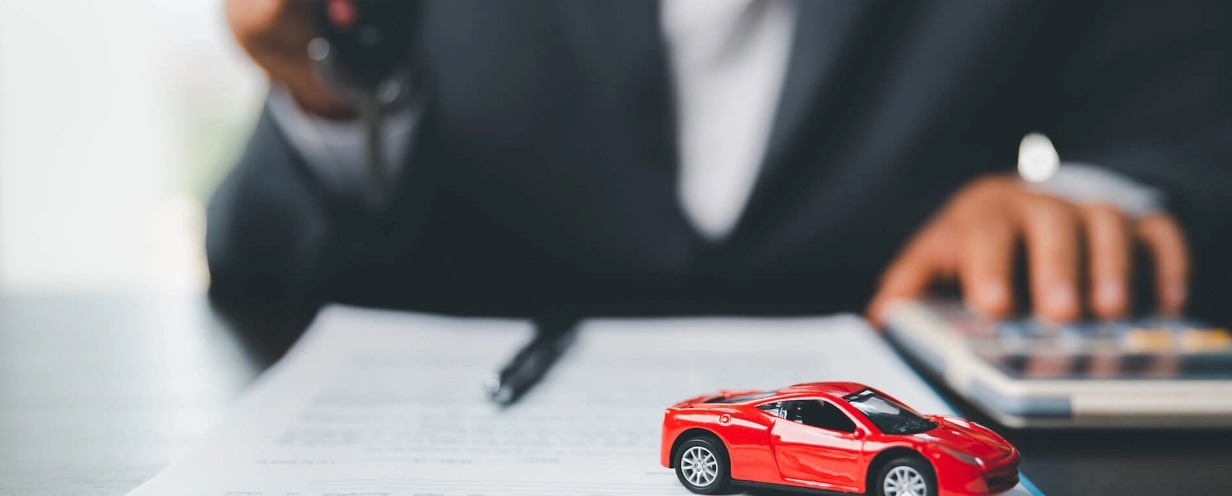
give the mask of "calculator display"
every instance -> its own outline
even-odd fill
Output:
[[[994,320],[973,316],[957,305],[941,305],[935,309],[967,343],[978,357],[988,362],[1010,377],[1021,379],[1184,379],[1224,380],[1232,379],[1232,334],[1226,329],[1187,319],[1169,319],[1154,317],[1109,322],[1087,321],[1065,324],[1053,324],[1030,319]]]

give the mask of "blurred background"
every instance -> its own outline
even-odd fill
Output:
[[[0,0],[0,291],[78,291],[201,292],[209,283],[203,249],[204,205],[216,183],[234,163],[265,93],[264,77],[231,40],[219,0]]]

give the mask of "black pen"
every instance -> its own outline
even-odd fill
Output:
[[[577,319],[542,319],[535,322],[536,332],[534,338],[528,343],[498,372],[494,372],[485,383],[484,387],[491,400],[501,406],[508,406],[513,404],[542,379],[547,372],[572,343],[576,334]]]

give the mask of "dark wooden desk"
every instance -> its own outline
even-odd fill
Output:
[[[276,359],[307,320],[306,315],[260,315],[247,319],[222,319],[203,296],[0,295],[0,495],[122,495],[159,471],[173,455],[200,435],[257,374]],[[1232,431],[1142,432],[1138,433],[1009,433],[1024,454],[1024,472],[1049,496],[1115,494],[1119,495],[1228,494],[1232,485]]]

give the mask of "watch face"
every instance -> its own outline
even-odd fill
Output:
[[[1018,171],[1021,177],[1027,181],[1033,183],[1044,182],[1053,176],[1059,168],[1060,162],[1059,156],[1048,136],[1037,133],[1032,133],[1025,136],[1020,143],[1018,158]]]

